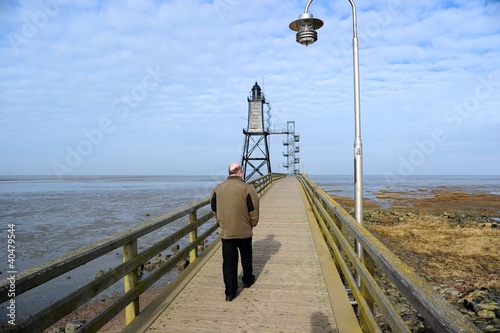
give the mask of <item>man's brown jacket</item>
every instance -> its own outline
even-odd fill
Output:
[[[220,236],[224,239],[242,239],[252,237],[253,233],[252,229],[256,226],[259,220],[259,198],[254,188],[250,185],[242,181],[240,177],[234,176],[229,176],[226,181],[216,186],[213,190],[210,197],[211,203],[211,207],[220,228]]]

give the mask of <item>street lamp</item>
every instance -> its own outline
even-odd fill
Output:
[[[354,159],[354,167],[355,217],[359,224],[363,224],[363,194],[362,150],[360,116],[359,70],[358,53],[357,24],[356,13],[356,8],[353,1],[349,0],[352,8],[353,26],[353,65],[354,87],[354,102],[355,124]],[[289,26],[291,30],[297,31],[296,38],[297,42],[303,45],[307,46],[314,43],[317,39],[317,34],[316,30],[322,27],[324,23],[320,20],[315,18],[308,11],[309,7],[313,0],[309,0],[306,5],[304,13],[300,15],[298,20],[293,21]],[[358,241],[356,245],[358,256],[362,259],[362,249]]]

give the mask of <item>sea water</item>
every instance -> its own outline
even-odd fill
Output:
[[[18,272],[39,265],[94,242],[98,241],[172,211],[206,198],[214,186],[224,180],[225,176],[80,176],[61,178],[0,176],[0,234],[3,257],[0,261],[0,279],[7,279],[8,263],[7,247],[8,225],[15,225],[16,257],[15,268]],[[363,195],[366,199],[378,200],[375,194],[383,189],[421,196],[436,190],[462,191],[468,193],[487,193],[500,195],[500,176],[418,176],[391,178],[380,176],[364,176]],[[121,248],[100,259],[57,278],[49,284],[42,286],[16,299],[18,318],[32,314],[50,304],[58,298],[95,278],[96,271],[112,268],[122,261]],[[353,176],[330,176],[310,175],[311,179],[332,195],[352,197],[354,192]],[[150,234],[148,241],[155,242],[170,233],[167,227],[165,231]],[[0,305],[0,323],[7,322],[6,309],[7,303]],[[110,291],[117,292],[122,289],[121,283],[117,283]]]
[[[15,271],[20,272],[52,260],[91,243],[104,239],[175,210],[192,204],[207,197],[214,186],[226,177],[208,176],[178,177],[174,176],[152,177],[89,177],[69,177],[61,179],[48,177],[5,177],[0,177],[0,232],[3,256],[0,260],[0,281],[8,277],[7,271],[13,271],[8,260],[7,241],[9,225],[15,225]],[[106,271],[122,262],[122,250],[118,249],[105,256],[59,277],[50,282],[16,298],[16,314],[19,319],[35,313],[64,295],[68,294],[94,279],[98,270]],[[178,229],[180,225],[174,223],[141,239],[138,244],[140,252],[142,246],[150,245]],[[0,324],[7,322],[6,310],[7,302],[0,305]],[[123,284],[118,282],[106,293],[121,292]]]

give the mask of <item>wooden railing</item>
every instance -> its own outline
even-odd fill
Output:
[[[164,215],[142,224],[134,228],[79,249],[46,263],[19,273],[16,277],[16,297],[34,288],[121,247],[123,248],[123,263],[106,272],[92,281],[33,315],[27,319],[12,326],[10,332],[40,332],[49,327],[120,280],[124,280],[125,292],[106,309],[86,323],[77,332],[96,332],[125,308],[126,320],[127,325],[139,314],[139,296],[163,276],[189,255],[191,262],[197,259],[197,246],[203,244],[205,240],[218,229],[209,206],[209,197],[193,204]],[[147,262],[152,258],[188,235],[189,243],[178,251],[173,257],[148,276],[139,280],[139,267]],[[187,216],[189,222],[167,237],[146,248],[139,253],[137,245],[139,239]],[[280,174],[269,174],[250,182],[260,195],[266,192],[273,183],[286,175]],[[11,282],[5,279],[0,282],[0,303],[11,301],[8,292]],[[202,234],[198,235],[199,228],[205,225],[205,230]],[[204,210],[203,215],[198,217],[200,210]],[[214,242],[219,241],[218,237]]]
[[[468,333],[481,332],[478,328],[432,288],[428,282],[419,276],[351,216],[326,193],[305,175],[299,175],[298,178],[304,189],[324,237],[331,251],[332,257],[337,267],[351,290],[356,302],[361,326],[364,332],[381,332],[373,312],[376,305],[393,332],[411,332],[409,328],[388,298],[384,293],[373,276],[375,265],[390,279],[400,292],[423,318],[435,332],[459,332]],[[360,243],[363,248],[362,262],[358,256],[352,242],[348,241],[343,232]]]

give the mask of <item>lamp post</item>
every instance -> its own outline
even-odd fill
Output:
[[[360,101],[358,48],[357,29],[356,8],[353,1],[349,0],[352,8],[353,26],[353,65],[354,87],[354,102],[355,124],[354,159],[354,190],[355,212],[355,219],[361,224],[363,224],[363,183],[362,160],[362,146],[361,137],[360,114]],[[315,18],[308,11],[309,7],[313,0],[309,0],[306,5],[304,13],[300,15],[298,19],[289,24],[291,30],[297,31],[296,38],[297,42],[303,45],[307,46],[314,43],[317,39],[317,34],[316,30],[322,27],[324,23],[320,20]],[[359,257],[362,259],[362,246],[356,241],[356,249]],[[358,286],[360,281],[358,279]]]

